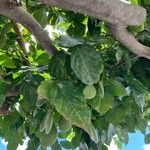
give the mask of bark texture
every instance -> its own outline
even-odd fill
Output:
[[[127,31],[127,27],[131,25],[139,25],[146,20],[146,10],[143,8],[139,6],[135,6],[127,3],[125,3],[120,0],[34,0],[37,2],[48,5],[53,6],[59,7],[59,8],[76,12],[82,13],[104,21],[110,24],[107,26],[109,27],[113,36],[125,46],[134,53],[140,57],[144,57],[150,59],[150,48],[143,45],[136,40],[133,35],[132,35]],[[33,17],[22,7],[10,2],[10,0],[1,0],[0,3],[0,14],[4,15],[20,23],[29,30],[30,33],[34,35],[39,42],[47,52],[53,54],[55,50],[55,49],[52,45],[47,33]]]
[[[28,29],[30,33],[34,35],[38,41],[49,54],[53,54],[55,50],[54,46],[52,45],[49,37],[48,34],[37,21],[33,18],[31,14],[26,11],[23,7],[19,6],[15,3],[11,2],[8,0],[1,0],[0,3],[0,14],[8,17],[13,20],[18,22],[24,26],[24,27]]]

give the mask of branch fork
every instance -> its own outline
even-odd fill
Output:
[[[127,31],[127,27],[131,25],[135,25],[135,26],[139,25],[146,20],[146,11],[143,7],[139,6],[135,6],[131,4],[125,3],[123,1],[119,0],[74,0],[40,0],[36,0],[36,2],[37,2],[48,5],[71,11],[73,11],[87,15],[104,21],[108,23],[108,26],[113,36],[121,43],[131,51],[140,57],[144,57],[150,59],[150,48],[143,45],[136,40],[133,35],[132,35]],[[1,0],[0,3],[0,15],[4,15],[17,22],[18,22],[22,25],[29,30],[29,32],[35,36],[37,40],[50,55],[54,54],[56,48],[53,46],[48,34],[41,26],[32,16],[32,15],[25,10],[22,6],[18,5],[12,5],[11,4],[10,0]],[[10,8],[11,5],[11,9]]]

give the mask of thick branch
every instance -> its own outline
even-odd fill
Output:
[[[109,26],[108,24],[110,30],[111,30],[112,35],[120,42],[124,45],[131,51],[137,55],[141,57],[144,57],[150,59],[150,48],[143,45],[136,40],[133,35],[130,34],[127,30],[125,26],[120,24],[116,25],[109,24]]]
[[[20,47],[23,53],[23,57],[22,55],[24,62],[25,60],[26,65],[30,66],[30,63],[27,58],[28,54],[27,49],[26,49],[24,41],[21,33],[17,23],[15,21],[11,20],[13,27],[14,30],[17,36],[17,40],[18,44]]]
[[[32,16],[31,14],[30,14],[21,7],[17,6],[13,6],[13,4],[8,1],[10,0],[1,0],[0,3],[0,14],[8,17],[13,20],[18,22],[28,29],[30,33],[34,35],[38,41],[43,47],[47,52],[47,53],[52,54],[54,53],[55,49],[52,45],[49,37],[48,34],[41,26]]]
[[[86,14],[90,16],[92,16],[98,19],[100,19],[109,23],[109,27],[111,31],[113,36],[125,46],[134,53],[139,56],[144,57],[150,59],[150,48],[145,46],[140,43],[129,33],[128,34],[127,27],[130,25],[139,25],[146,20],[146,10],[143,8],[139,6],[135,6],[122,2],[119,0],[77,0],[73,1],[69,0],[36,0],[44,4],[48,4],[52,6],[56,6],[67,10],[76,11],[80,13]]]
[[[20,30],[17,23],[16,22],[12,20],[11,22],[13,26],[13,28],[17,36],[17,41],[25,56],[29,55],[28,54],[27,49],[26,49],[24,41],[21,33],[20,34]]]
[[[72,11],[75,11],[83,14],[87,14],[87,15],[113,24],[120,23],[121,23],[128,26],[131,25],[139,25],[146,20],[146,10],[143,8],[139,6],[134,6],[127,3],[122,2],[119,0],[37,0],[35,1],[40,2],[44,4],[49,4],[49,5],[58,7],[64,9]]]
[[[44,4],[48,4],[52,6],[56,6],[60,8],[77,12],[88,15],[107,22],[112,25],[109,27],[112,32],[112,33],[116,38],[118,40],[125,46],[131,50],[131,51],[139,56],[150,58],[150,48],[147,47],[139,43],[132,35],[128,33],[126,28],[130,25],[139,25],[146,20],[146,10],[143,8],[139,6],[135,6],[122,2],[119,0],[71,0],[36,0],[36,1]],[[9,6],[10,2],[7,2],[10,0],[1,0],[0,3],[0,13],[20,23],[24,26],[33,34],[48,53],[53,53],[54,52],[54,48],[53,48],[47,33],[43,29],[35,19],[27,12],[21,7],[17,7],[13,6],[11,9]]]

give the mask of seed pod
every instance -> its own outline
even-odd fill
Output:
[[[83,90],[83,95],[84,95],[86,99],[91,99],[95,97],[96,95],[96,88],[92,85],[87,85]]]

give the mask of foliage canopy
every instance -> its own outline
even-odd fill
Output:
[[[27,150],[36,150],[39,146],[45,150],[47,146],[51,146],[53,150],[61,150],[62,147],[66,149],[74,149],[77,147],[87,147],[94,150],[104,150],[108,148],[104,145],[109,145],[114,135],[118,134],[117,144],[124,143],[128,143],[128,132],[134,132],[139,129],[145,136],[145,142],[150,144],[150,134],[146,134],[146,130],[150,117],[150,61],[145,58],[139,58],[129,51],[122,45],[112,37],[104,22],[78,13],[67,11],[41,4],[28,0],[23,0],[23,5],[43,27],[49,31],[53,43],[56,47],[57,51],[53,56],[49,56],[41,46],[29,32],[22,26],[4,16],[0,16],[0,105],[1,107],[0,112],[2,115],[0,118],[0,136],[8,142],[7,148],[11,150],[16,150],[18,144],[22,144],[25,137],[30,137]],[[147,10],[148,16],[146,22],[137,27],[133,26],[129,27],[129,31],[143,44],[150,47],[150,0],[131,0],[132,4],[141,5]]]

